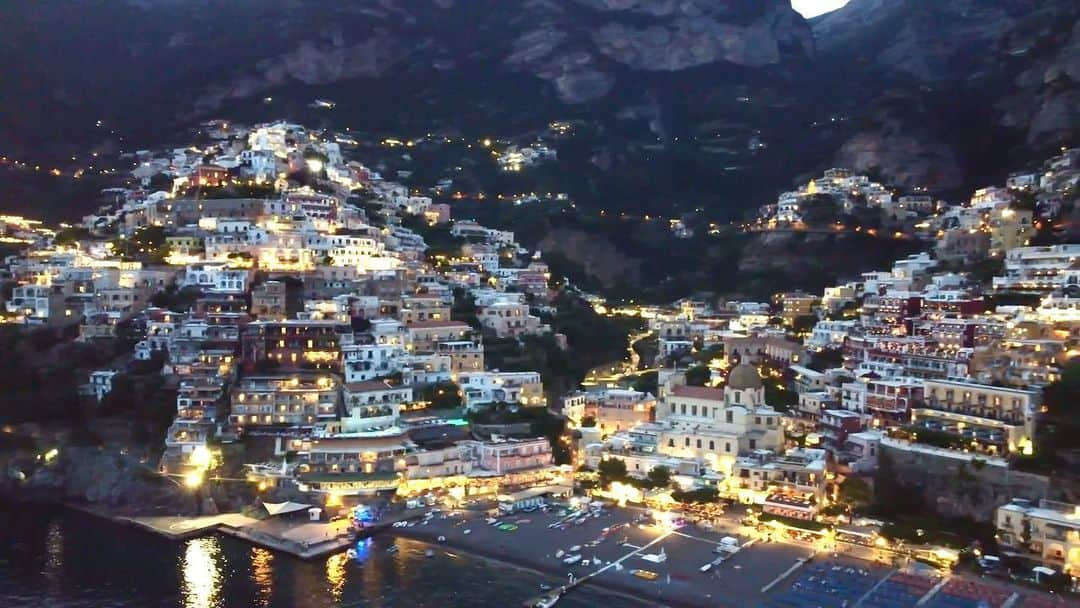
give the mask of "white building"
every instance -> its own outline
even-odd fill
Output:
[[[248,290],[248,274],[246,270],[229,268],[224,264],[198,264],[187,266],[180,286],[185,287],[190,286],[212,291],[234,293],[242,293]]]
[[[1016,290],[1049,291],[1061,287],[1064,279],[1071,275],[1066,272],[1073,267],[1080,258],[1080,244],[1063,244],[1050,246],[1022,247],[1015,248],[1006,252],[1004,276],[993,278],[993,287],[997,290]]]
[[[393,386],[383,381],[370,381],[368,382],[346,383],[343,388],[343,402],[346,413],[341,419],[341,431],[345,433],[370,431],[393,427],[397,424],[402,405],[413,402],[413,390],[411,386]]]
[[[404,325],[398,321],[389,319],[378,319],[373,321],[369,333],[371,339],[342,345],[341,352],[345,382],[350,383],[364,382],[387,376],[402,371],[407,364],[408,356],[406,345],[407,333]]]
[[[529,406],[543,406],[545,402],[541,378],[539,372],[508,372],[487,371],[462,373],[458,375],[457,382],[464,394],[463,402],[467,409],[474,409],[482,405],[496,403],[516,403]]]
[[[89,381],[89,387],[99,404],[107,394],[111,392],[113,385],[113,380],[118,373],[116,370],[96,370],[90,374]]]
[[[743,362],[730,371],[727,385],[722,389],[681,385],[677,376],[670,381],[661,392],[661,401],[656,407],[656,420],[661,429],[658,449],[662,454],[702,460],[712,470],[724,475],[730,474],[733,464],[740,453],[749,453],[759,449],[778,450],[783,446],[783,433],[779,413],[765,403],[764,388],[756,367]]]
[[[995,519],[999,542],[1006,547],[1022,551],[1049,566],[1073,577],[1080,576],[1080,506],[1041,499],[1036,506],[1029,500],[1016,499],[997,509]]]

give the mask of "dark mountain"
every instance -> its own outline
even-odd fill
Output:
[[[540,129],[553,119],[577,119],[589,126],[562,156],[584,175],[579,199],[639,210],[706,207],[736,213],[767,201],[796,178],[835,162],[875,169],[901,182],[948,189],[979,183],[1038,150],[1074,140],[1077,122],[1077,3],[1073,0],[858,0],[810,25],[781,0],[93,0],[44,0],[0,5],[0,49],[8,59],[0,73],[0,137],[6,154],[53,160],[97,146],[107,151],[170,143],[198,121],[216,117],[253,121],[281,117],[372,134],[407,134],[435,130],[477,135],[507,135]],[[331,113],[306,108],[315,97],[328,97],[339,104]]]
[[[812,25],[819,52],[819,69],[850,75],[849,90],[866,112],[857,132],[839,151],[836,162],[860,168],[875,167],[903,183],[953,186],[993,179],[1001,172],[1063,145],[1076,145],[1080,115],[1080,2],[1049,0],[853,0],[843,8],[815,19]]]

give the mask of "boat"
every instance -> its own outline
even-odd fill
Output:
[[[576,552],[581,550],[581,546],[579,545],[575,545],[570,548],[570,552]]]
[[[441,535],[437,537],[437,541],[441,543],[443,543],[447,540],[445,536],[441,536]]]
[[[467,529],[463,530],[463,535],[467,535],[471,534],[471,529]]]
[[[391,545],[391,546],[387,548],[386,552],[390,554],[397,553],[398,549],[396,545]]]
[[[425,551],[425,557],[429,558],[434,557],[435,554],[433,550],[429,549]]]
[[[346,551],[346,555],[349,560],[353,560],[357,558],[357,552],[354,548],[350,548]]]
[[[577,554],[568,557],[563,560],[563,563],[569,565],[573,565],[581,561],[583,555]]]
[[[565,552],[564,551],[560,549],[555,553],[555,557],[558,558],[562,558],[565,554]]]
[[[542,591],[547,591],[552,589],[552,586],[547,584],[541,583],[538,588]]]
[[[646,570],[639,569],[631,570],[631,574],[639,578],[652,581],[658,579],[658,574],[654,572]]]
[[[707,563],[699,568],[699,571],[705,573],[703,572],[708,572],[713,567],[713,563],[709,562],[711,563]]]

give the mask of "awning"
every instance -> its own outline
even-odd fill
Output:
[[[272,503],[262,502],[264,507],[271,516],[286,514],[305,510],[311,507],[312,505],[294,502]]]

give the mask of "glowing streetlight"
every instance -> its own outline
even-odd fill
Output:
[[[194,467],[204,470],[210,467],[212,460],[212,455],[209,449],[205,446],[199,445],[189,454],[189,464]]]
[[[186,474],[183,479],[185,486],[191,489],[197,489],[203,484],[203,473],[200,469],[199,471],[193,471]]]

